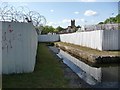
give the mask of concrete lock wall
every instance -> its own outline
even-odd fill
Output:
[[[2,73],[2,23],[0,21],[0,76]],[[0,80],[0,82],[1,82],[1,81]]]
[[[38,41],[41,42],[53,42],[61,40],[60,39],[59,35],[57,34],[52,34],[54,35],[50,34],[51,35],[47,34],[49,35],[39,35],[38,37]]]
[[[103,34],[102,45],[102,49],[105,50],[120,50],[120,44],[119,40],[120,36],[120,30],[104,30]]]
[[[73,57],[67,53],[61,50],[60,51],[59,55],[63,57],[64,58],[66,58],[72,62],[77,66],[87,73],[88,74],[95,78],[97,81],[101,82],[101,68],[97,68],[89,66],[90,65],[83,63],[85,62],[82,62],[74,57]]]
[[[69,34],[64,34],[60,35],[60,41],[69,43],[73,43],[74,44],[83,46],[92,48],[102,50],[102,42],[103,34],[103,30],[98,30],[100,31],[96,31],[84,32],[80,32]]]
[[[39,35],[38,39],[40,43],[41,42],[51,42],[58,41],[70,43],[83,46],[95,49],[102,50],[120,50],[120,40],[119,42],[120,34],[120,30],[98,30],[94,31],[80,32],[79,32],[67,34],[63,34],[57,35],[58,34],[52,35]]]
[[[37,42],[38,42],[37,38],[37,34],[32,23],[27,23],[13,22],[0,22],[1,23],[2,23],[2,73],[6,74],[15,73],[32,72],[34,70],[35,62],[37,47]]]
[[[65,42],[74,44],[83,46],[88,47],[95,49],[102,50],[120,50],[120,41],[119,43],[118,38],[120,38],[120,30],[98,30],[94,31],[84,32],[80,32],[69,34],[61,34],[60,36],[60,40],[61,42]]]

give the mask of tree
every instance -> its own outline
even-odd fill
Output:
[[[120,23],[120,15],[119,13],[116,17],[117,24],[118,23]]]
[[[63,28],[59,26],[55,29],[58,31],[58,32],[63,30]]]
[[[51,26],[48,27],[49,30],[48,31],[52,33],[55,31],[55,30],[56,29]]]
[[[104,22],[100,22],[97,24],[104,24]]]
[[[80,24],[79,26],[78,24],[77,28],[81,28]]]
[[[108,19],[107,18],[104,22],[104,24],[110,23],[110,20]]]
[[[58,33],[59,32],[56,28],[54,31],[54,33]]]
[[[112,17],[108,18],[103,22],[99,22],[98,24],[102,24],[113,23],[120,23],[120,15],[119,13],[116,17]]]
[[[52,33],[55,31],[55,30],[56,29],[51,26],[44,26],[42,29],[42,30],[41,34],[45,34]]]

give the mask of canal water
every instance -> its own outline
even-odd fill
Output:
[[[54,52],[55,52],[58,57],[62,59],[59,60],[61,60],[69,67],[81,78],[86,82],[93,87],[98,88],[120,88],[119,74],[120,66],[117,64],[109,64],[101,66],[96,66],[98,67],[91,66],[74,57],[69,54],[66,52],[62,50],[55,47],[50,47],[52,46],[48,47]]]

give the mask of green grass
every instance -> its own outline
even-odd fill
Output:
[[[120,56],[120,51],[102,51],[90,48],[81,46],[80,45],[76,45],[68,43],[61,42],[57,42],[54,44],[58,44],[56,43],[63,45],[64,46],[68,46],[79,49],[86,52],[90,54],[99,55],[97,56],[104,55],[111,55]]]
[[[58,88],[67,87],[68,85],[68,80],[65,78],[64,77],[63,69],[61,68],[60,64],[49,50],[47,46],[45,45],[47,44],[40,43],[38,46],[37,56],[36,59],[37,59],[34,72],[30,73],[19,74],[3,75],[2,80],[3,78],[2,83],[2,87],[5,88],[48,88],[46,87],[51,88]]]

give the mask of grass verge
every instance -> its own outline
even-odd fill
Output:
[[[59,63],[56,59],[57,58],[54,58],[52,53],[49,50],[46,45],[47,44],[39,43],[38,45],[38,49],[37,53],[35,69],[34,72],[31,73],[17,74],[3,75],[2,78],[2,87],[5,88],[60,88],[67,87],[68,85],[68,81],[65,77],[64,79],[64,73]]]
[[[120,56],[120,50],[118,51],[102,51],[90,48],[78,45],[68,43],[62,42],[57,42],[54,44],[60,44],[64,46],[68,46],[79,49],[80,50],[84,51],[88,53],[100,56],[101,55],[109,55]]]

